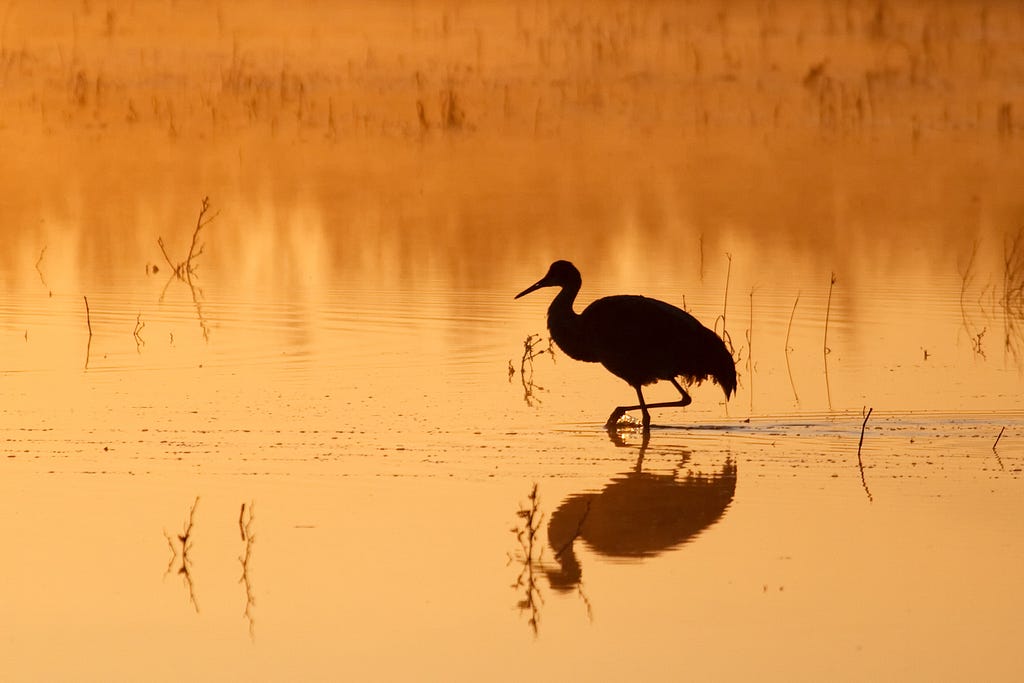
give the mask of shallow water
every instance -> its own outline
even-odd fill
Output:
[[[1024,255],[1019,128],[1000,105],[1013,100],[1021,15],[1008,5],[920,8],[846,5],[845,15],[815,4],[725,10],[611,3],[588,15],[572,2],[525,12],[491,4],[364,10],[365,31],[332,47],[318,40],[317,25],[350,19],[327,7],[249,15],[229,2],[190,39],[184,61],[145,23],[171,10],[159,2],[126,8],[12,9],[5,22],[2,174],[0,276],[0,534],[9,544],[0,589],[2,667],[10,679],[334,678],[523,679],[1016,679],[1021,676],[1024,428]],[[573,259],[585,279],[577,308],[608,293],[644,293],[685,308],[732,341],[740,388],[729,403],[713,383],[692,388],[692,406],[655,411],[650,437],[627,425],[611,435],[602,426],[613,406],[634,400],[632,389],[597,365],[574,362],[558,350],[526,360],[523,340],[543,330],[551,289],[512,300],[557,258]],[[203,196],[211,199],[191,270],[172,271],[187,257]],[[460,111],[437,99],[446,86],[460,93]],[[662,383],[644,390],[651,402],[674,397]],[[824,49],[832,61],[813,77]],[[515,35],[498,30],[514,14]]]

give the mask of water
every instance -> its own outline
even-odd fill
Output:
[[[3,31],[7,101],[0,109],[6,160],[0,167],[0,352],[0,533],[9,550],[0,589],[3,666],[8,679],[334,678],[523,679],[1019,679],[1020,667],[1024,403],[1021,399],[1024,249],[1018,189],[1024,173],[1014,106],[1019,10],[966,4],[925,15],[912,7],[697,8],[461,5],[350,10],[304,7],[249,16],[230,3],[174,44],[146,27],[170,9],[148,3],[128,7],[14,8]],[[609,435],[602,426],[613,406],[633,401],[633,390],[599,366],[545,354],[524,362],[524,339],[543,330],[550,289],[512,300],[557,258],[573,259],[585,279],[577,308],[608,293],[644,293],[684,307],[732,341],[740,388],[728,404],[715,384],[693,387],[690,407],[654,411],[650,437],[629,426]],[[190,272],[172,272],[187,257],[204,196],[211,200]],[[646,388],[649,401],[673,399],[670,385]]]

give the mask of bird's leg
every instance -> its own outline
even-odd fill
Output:
[[[680,392],[681,396],[681,400],[677,405],[684,407],[692,403],[692,399],[686,390],[677,382],[675,378],[671,378],[670,380],[674,387]]]
[[[645,431],[650,427],[651,420],[649,411],[642,394],[641,386],[637,385],[636,390],[642,414],[642,425]]]
[[[628,411],[640,409],[642,412],[642,422],[644,429],[649,428],[650,424],[650,416],[647,405],[642,394],[641,388],[639,385],[635,387],[639,401],[639,405],[627,406],[620,406],[615,408],[608,419],[605,426],[606,429],[614,429],[623,415]]]
[[[627,406],[619,406],[613,411],[605,425],[605,429],[613,429],[624,414],[628,411],[640,409],[643,414],[643,425],[646,429],[650,424],[649,408],[676,407],[684,407],[692,403],[692,399],[686,391],[679,385],[677,381],[673,378],[671,382],[681,394],[681,399],[678,401],[664,402],[652,404],[646,404],[639,386],[636,389],[639,401],[639,405]]]

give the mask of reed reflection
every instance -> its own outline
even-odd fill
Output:
[[[198,495],[189,510],[188,515],[184,524],[182,533],[176,536],[181,548],[180,554],[174,541],[165,529],[164,534],[172,554],[165,572],[165,577],[170,574],[180,557],[180,564],[176,573],[181,576],[188,593],[189,602],[198,614],[200,610],[195,593],[195,589],[191,573],[192,564],[189,555],[192,545],[192,536],[195,514],[199,501]]]
[[[732,501],[735,492],[737,469],[732,459],[727,459],[718,471],[709,475],[687,471],[680,476],[693,454],[688,449],[680,448],[678,466],[669,474],[655,474],[642,471],[643,461],[649,444],[650,432],[644,429],[634,469],[616,477],[599,492],[572,494],[552,513],[548,526],[548,541],[558,563],[558,568],[545,570],[552,589],[565,592],[579,586],[582,580],[582,568],[573,546],[581,538],[591,549],[602,556],[623,558],[648,558],[689,542],[721,518]],[[616,446],[629,447],[618,431],[610,430],[609,434]]]
[[[162,237],[158,237],[158,244],[165,259],[172,273],[163,288],[159,301],[163,302],[168,288],[173,281],[177,280],[183,283],[189,288],[204,340],[208,342],[210,329],[202,309],[203,293],[194,278],[197,278],[198,259],[204,252],[205,244],[200,241],[200,232],[219,215],[219,211],[210,214],[211,209],[209,197],[203,197],[191,239],[189,250],[184,260],[175,263],[169,255]],[[155,273],[159,271],[158,267],[154,265],[151,272]]]

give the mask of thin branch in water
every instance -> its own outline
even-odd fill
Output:
[[[746,363],[749,375],[749,391],[750,395],[749,402],[749,408],[751,413],[753,413],[753,380],[754,368],[752,344],[753,326],[753,298],[755,289],[751,288],[749,295],[749,309],[750,321],[749,326],[746,332],[747,350],[748,350]]]
[[[509,562],[515,561],[521,565],[521,570],[511,587],[516,590],[523,589],[523,598],[516,602],[520,612],[529,612],[528,624],[536,638],[538,634],[540,610],[543,599],[534,569],[539,566],[543,555],[543,545],[538,552],[535,542],[541,526],[543,515],[540,510],[538,486],[535,482],[528,497],[528,506],[521,505],[516,515],[523,520],[522,525],[512,529],[520,545],[520,550],[514,555],[509,553]]]
[[[867,495],[869,502],[873,502],[873,497],[867,485],[863,465],[861,451],[867,422],[873,412],[873,408],[869,408],[863,420],[857,454],[858,460],[858,465],[862,482],[862,485]]]
[[[165,259],[172,270],[172,274],[162,291],[159,301],[163,301],[171,281],[176,279],[183,282],[189,287],[204,340],[209,342],[210,328],[203,313],[202,306],[203,293],[194,280],[197,266],[195,262],[203,253],[205,244],[200,243],[200,234],[203,228],[211,222],[219,215],[219,211],[210,215],[210,198],[204,196],[192,236],[189,251],[185,260],[175,264],[167,252],[162,237],[158,237],[158,242]]]
[[[91,318],[90,309],[88,301],[87,296],[83,295],[87,317],[87,326],[90,339],[93,335],[91,324]]]
[[[702,232],[699,237],[699,274],[700,280],[703,284],[704,274],[704,235]]]
[[[145,340],[141,337],[141,333],[146,324],[141,321],[141,314],[139,312],[133,334],[136,344],[138,353],[141,353],[141,349],[145,344]]]
[[[997,446],[1002,436],[1005,431],[1005,426],[1003,426],[1000,431],[995,441],[992,446],[992,451],[996,453]]]
[[[832,409],[828,369],[828,356],[832,350],[827,346],[828,329],[829,325],[831,300],[833,288],[837,281],[836,273],[832,272],[831,274],[827,300],[826,313],[824,326],[823,349],[824,371],[828,404],[831,411]]]
[[[91,324],[91,316],[87,297],[83,294],[87,317],[87,323],[88,333],[86,354],[85,357],[84,369],[88,371],[91,351],[91,343],[93,336]]]
[[[728,262],[723,304],[723,312],[715,322],[715,330],[717,333],[717,323],[720,318],[722,325],[722,330],[721,337],[728,347],[730,354],[735,356],[735,350],[729,334],[726,328],[726,319],[729,287],[731,272],[732,254],[728,252],[725,253]]]
[[[199,500],[199,496],[197,496],[190,509],[184,527],[182,534],[177,535],[181,545],[181,565],[177,573],[181,575],[189,593],[189,600],[198,614],[200,610],[196,597],[191,572],[191,561],[188,553],[192,546],[192,532],[194,524],[194,516]]]
[[[49,297],[53,297],[53,293],[48,284],[40,267],[48,246],[49,245],[44,245],[35,264],[35,268],[42,284],[48,291]]]
[[[958,262],[958,273],[961,278],[961,284],[959,300],[962,327],[967,334],[968,338],[973,339],[975,335],[966,309],[965,300],[966,293],[974,278],[974,266],[979,245],[979,240],[975,240],[966,264],[961,271]]]
[[[785,344],[785,356],[789,378],[796,403],[800,404],[792,374],[790,358],[790,354],[792,350],[789,343],[792,325],[800,295],[799,291],[795,300],[787,328]]]
[[[553,342],[549,338],[545,347],[540,347],[543,337],[539,334],[529,334],[523,342],[524,349],[519,370],[524,393],[524,401],[532,408],[534,401],[541,402],[535,395],[536,390],[544,391],[544,388],[534,382],[534,360],[538,357],[545,354],[549,355],[554,363],[555,358]],[[509,361],[509,382],[514,372],[511,361]]]
[[[1003,291],[1000,303],[1004,325],[1004,354],[1009,354],[1019,364],[1024,345],[1024,331],[1020,328],[1024,320],[1024,227],[1022,227],[1011,240],[1004,240]]]
[[[253,612],[255,605],[255,594],[249,571],[253,548],[256,538],[253,530],[254,518],[254,503],[250,501],[247,517],[245,502],[241,506],[239,524],[242,539],[245,543],[244,552],[239,558],[242,569],[242,573],[239,579],[239,583],[243,584],[245,590],[246,602],[243,614],[248,623],[250,638],[255,639],[255,621]]]

